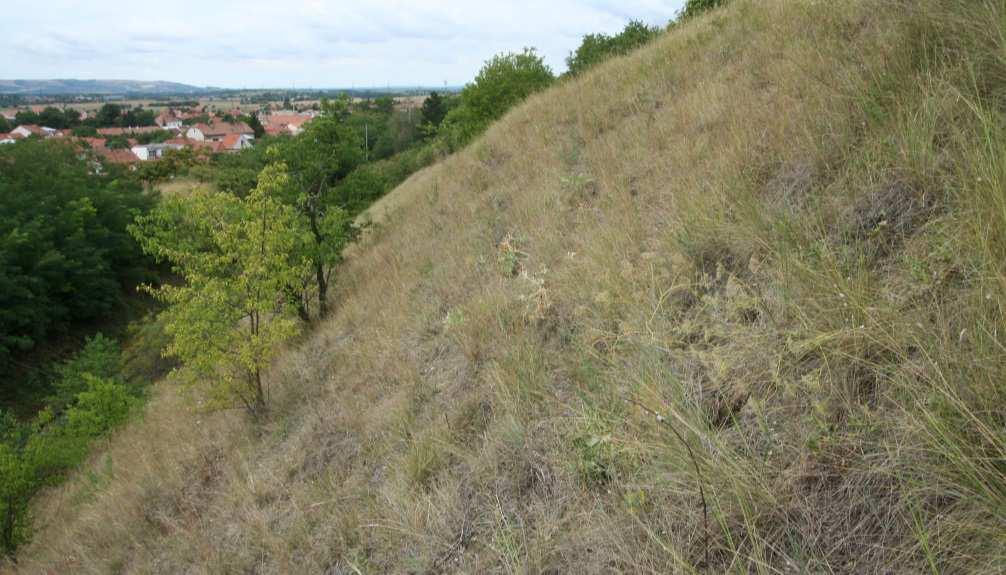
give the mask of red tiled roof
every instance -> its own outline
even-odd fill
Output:
[[[271,114],[263,117],[263,119],[267,125],[279,125],[283,126],[288,125],[300,126],[312,119],[310,116],[298,114]]]
[[[94,151],[102,157],[112,163],[125,164],[129,164],[137,162],[139,160],[135,154],[128,149],[110,149],[103,147],[99,148],[95,148]]]
[[[242,134],[253,135],[254,131],[246,124],[242,122],[231,123],[215,121],[209,125],[202,123],[196,124],[194,127],[200,130],[206,137],[215,136],[224,136],[234,134]]]
[[[177,137],[165,141],[164,143],[169,144],[181,145],[195,149],[204,149],[213,153],[219,152],[221,142],[193,140],[186,137]]]
[[[119,149],[117,150],[110,150],[108,154],[108,159],[114,163],[123,163],[128,164],[137,162],[138,159],[132,151],[127,149]]]
[[[242,134],[229,134],[220,142],[222,148],[227,149],[237,149],[236,146],[240,143]]]

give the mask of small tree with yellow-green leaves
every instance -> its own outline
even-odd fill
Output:
[[[214,406],[242,405],[253,415],[260,415],[266,408],[267,396],[263,373],[283,342],[298,333],[299,321],[283,290],[302,281],[309,270],[305,253],[306,231],[299,224],[295,210],[278,199],[290,184],[285,164],[279,163],[267,166],[259,176],[258,185],[243,199],[222,192],[202,191],[183,198],[166,198],[160,207],[137,221],[132,231],[147,253],[169,263],[185,283],[147,289],[166,305],[166,330],[172,339],[165,353],[181,360],[185,381],[205,387]]]

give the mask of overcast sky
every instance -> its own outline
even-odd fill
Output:
[[[168,80],[203,86],[236,87],[351,87],[394,85],[461,85],[472,79],[484,61],[500,51],[536,46],[556,73],[565,69],[564,59],[587,32],[617,32],[632,18],[663,26],[674,16],[684,0],[516,0],[512,1],[434,0],[163,0],[126,2],[119,0],[5,0],[0,23],[0,79],[43,79],[50,78]]]

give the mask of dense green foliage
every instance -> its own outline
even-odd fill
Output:
[[[82,120],[80,112],[71,108],[58,108],[50,106],[37,113],[31,110],[24,110],[18,111],[15,117],[15,123],[19,125],[24,124],[39,125],[56,129],[122,127],[155,126],[155,111],[141,107],[127,109],[117,104],[109,103],[102,106],[97,112],[87,119]]]
[[[486,62],[473,82],[466,86],[462,92],[460,105],[448,113],[443,121],[441,135],[450,150],[457,150],[486,129],[490,124],[504,115],[507,111],[530,95],[547,87],[554,81],[554,74],[534,49],[528,48],[521,52],[499,54]]]
[[[435,133],[436,129],[441,125],[448,111],[448,105],[444,98],[437,91],[432,91],[423,104],[421,108],[421,126],[426,134]]]
[[[155,119],[156,115],[154,111],[141,108],[132,108],[124,110],[121,106],[114,104],[104,104],[95,115],[94,122],[97,127],[124,127],[151,126],[155,125]],[[88,119],[83,122],[87,123],[92,119]]]
[[[0,409],[0,551],[9,555],[30,536],[31,527],[29,502],[32,496],[42,488],[55,483],[68,471],[82,462],[87,455],[92,441],[105,435],[125,421],[136,402],[119,376],[121,354],[117,343],[100,335],[88,340],[82,351],[59,367],[58,394],[51,407],[44,410],[29,422],[19,422],[10,413]]]
[[[680,14],[680,19],[686,19],[697,15],[708,10],[724,5],[729,0],[687,0],[685,5]]]
[[[339,261],[345,243],[351,236],[351,221],[345,211],[335,203],[334,186],[364,161],[364,154],[357,133],[341,118],[341,110],[327,105],[323,115],[310,122],[304,132],[297,137],[286,140],[276,147],[277,155],[289,169],[289,186],[278,186],[276,191],[286,205],[293,207],[303,228],[309,232],[310,240],[306,255],[313,272],[319,315],[323,318],[327,313],[329,274],[333,265]],[[308,296],[301,288],[300,304],[302,317],[308,317]]]
[[[611,37],[603,33],[591,34],[584,37],[580,46],[567,59],[568,73],[575,76],[611,57],[626,54],[644,45],[658,36],[660,32],[659,28],[650,27],[639,21],[630,21],[621,33]]]
[[[257,185],[258,174],[267,163],[266,154],[271,144],[285,141],[284,137],[264,142],[260,141],[257,145],[234,154],[220,154],[213,157],[211,163],[193,166],[191,173],[201,181],[213,183],[219,190],[239,196],[246,194]]]
[[[260,120],[257,114],[253,113],[246,117],[242,118],[253,131],[255,138],[261,138],[266,134],[265,129]]]
[[[424,146],[409,149],[390,158],[362,165],[337,184],[334,191],[336,203],[353,216],[361,214],[372,204],[405,180],[413,173],[433,163],[437,159],[437,154],[432,146]]]
[[[91,173],[89,164],[81,158],[73,147],[58,141],[27,141],[0,148],[0,365],[9,367],[9,362],[48,337],[64,332],[73,324],[98,318],[112,309],[125,288],[144,279],[148,263],[125,229],[134,217],[150,208],[154,198],[130,180]],[[3,381],[0,385],[11,385],[15,382]]]
[[[80,113],[71,109],[62,110],[54,107],[46,107],[42,111],[37,113],[30,110],[26,110],[18,111],[15,116],[15,124],[19,125],[24,124],[30,124],[41,125],[57,129],[69,128],[80,123]]]
[[[175,136],[170,130],[161,130],[157,130],[138,133],[132,136],[139,144],[161,143]]]

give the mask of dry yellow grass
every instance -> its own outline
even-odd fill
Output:
[[[1001,3],[742,1],[676,29],[650,47],[530,99],[465,151],[415,175],[379,205],[377,223],[340,270],[334,317],[288,350],[272,371],[274,413],[258,428],[234,414],[200,414],[179,401],[168,381],[140,420],[111,440],[106,453],[35,507],[41,529],[16,566],[23,573],[610,573],[998,573],[1006,569],[1006,486],[1001,415],[1003,274],[991,255],[999,252],[995,204],[1004,183],[1001,148],[973,144],[989,122],[979,97],[999,93],[1002,65],[993,55],[970,68],[978,94],[967,95],[966,57],[993,53],[1003,12]]]
[[[189,195],[194,189],[211,187],[211,184],[201,182],[194,178],[190,177],[179,177],[168,181],[160,183],[156,185],[157,190],[164,196],[181,195]]]

